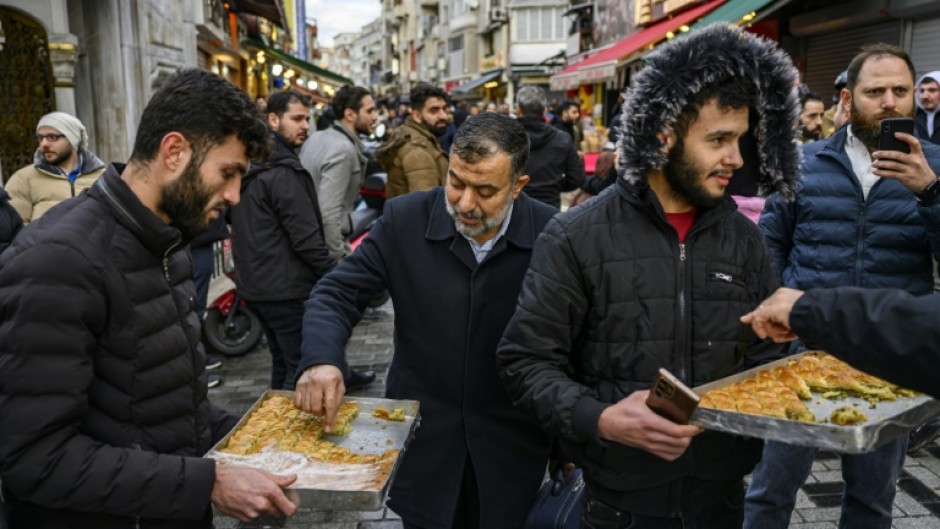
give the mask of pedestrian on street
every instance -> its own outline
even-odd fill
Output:
[[[291,90],[270,95],[267,105],[266,120],[274,150],[264,165],[253,165],[241,183],[242,202],[232,209],[232,245],[237,292],[257,313],[269,342],[269,350],[272,357],[271,388],[293,390],[296,370],[300,359],[301,326],[304,301],[316,282],[332,268],[336,261],[330,257],[324,238],[323,223],[314,182],[294,151],[303,144],[309,130],[308,118],[310,101],[308,97]]]
[[[940,71],[932,71],[922,76],[917,83],[915,99],[917,106],[915,117],[917,137],[935,144],[940,144],[940,124],[936,119],[937,112],[940,108]]]
[[[0,259],[0,468],[11,529],[134,527],[187,529],[212,527],[212,507],[246,522],[263,513],[284,516],[296,512],[282,490],[296,479],[245,467],[219,465],[203,455],[235,425],[237,417],[211,405],[207,397],[205,356],[199,340],[200,325],[194,311],[192,269],[186,243],[239,200],[239,184],[251,158],[262,159],[266,151],[266,129],[251,98],[222,78],[201,70],[187,70],[163,84],[143,111],[129,163],[111,165],[86,193],[55,208],[22,232]]]
[[[550,443],[538,422],[515,408],[497,378],[495,348],[513,311],[536,237],[556,210],[520,193],[530,178],[523,173],[528,155],[528,139],[516,120],[494,113],[483,113],[467,119],[454,137],[447,186],[394,199],[386,204],[384,213],[360,248],[317,284],[308,301],[304,318],[303,353],[295,403],[304,411],[326,414],[326,425],[332,425],[343,391],[342,374],[346,369],[345,346],[372,297],[388,289],[395,307],[394,354],[387,378],[386,397],[420,401],[421,422],[390,488],[388,506],[402,517],[405,529],[519,529],[524,521],[546,469]]]
[[[446,111],[447,95],[443,90],[427,83],[419,83],[410,93],[411,114],[400,126],[396,127],[389,139],[375,151],[376,157],[388,174],[386,190],[387,197],[391,198],[411,192],[425,190],[443,185],[447,174],[448,160],[438,141],[438,137],[446,133],[448,124]]]
[[[658,369],[666,368],[691,388],[726,377],[775,353],[781,347],[759,339],[738,320],[778,286],[758,227],[738,212],[726,190],[734,170],[744,164],[738,141],[747,133],[755,134],[762,165],[759,179],[765,188],[791,193],[797,178],[798,156],[791,132],[799,103],[791,89],[798,75],[789,57],[771,42],[728,25],[714,24],[656,49],[627,92],[620,148],[624,176],[589,203],[555,216],[537,242],[516,311],[498,348],[497,363],[511,398],[557,438],[563,452],[582,468],[587,491],[580,527],[597,529],[642,528],[740,529],[743,519],[744,478],[760,458],[762,441],[675,423],[653,412],[645,403]]]
[[[524,192],[531,197],[558,209],[561,205],[561,193],[578,189],[585,181],[584,165],[570,137],[562,131],[546,123],[545,119],[546,105],[545,92],[540,87],[531,85],[520,88],[516,100],[516,113],[530,140],[530,156],[525,172],[531,178]]]
[[[22,219],[27,224],[39,218],[51,208],[64,200],[77,196],[84,190],[91,187],[107,166],[88,147],[88,134],[83,124],[76,118],[64,112],[52,112],[42,117],[37,125],[36,138],[39,145],[34,157],[34,163],[15,172],[5,186],[13,204]]]
[[[897,138],[911,146],[911,154],[878,150],[881,120],[890,117],[914,117],[914,67],[906,51],[896,46],[878,44],[865,47],[850,63],[842,99],[851,114],[849,124],[830,137],[803,147],[802,179],[797,187],[795,202],[776,195],[769,198],[759,221],[783,287],[801,289],[852,286],[867,288],[900,288],[919,296],[933,291],[933,256],[940,257],[940,184],[936,175],[940,167],[940,147],[917,140],[914,136],[898,133]],[[903,464],[908,438],[900,438],[865,454],[842,454],[840,467],[846,484],[839,527],[890,529],[897,479]],[[767,441],[761,463],[756,467],[747,493],[745,526],[754,529],[787,529],[799,489],[808,478],[817,449]],[[795,343],[788,352],[799,352],[800,345]]]
[[[346,238],[352,230],[352,221],[351,217],[360,188],[365,178],[368,160],[363,152],[364,147],[358,135],[371,135],[377,120],[377,113],[371,94],[363,87],[345,86],[335,93],[331,106],[337,119],[330,128],[309,137],[304,143],[300,155],[301,164],[312,176],[317,188],[317,196],[323,220],[323,231],[330,256],[335,262],[351,253],[350,243]]]

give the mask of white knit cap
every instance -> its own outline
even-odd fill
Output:
[[[88,137],[86,129],[82,123],[72,115],[62,112],[53,112],[43,116],[40,120],[37,126],[37,133],[39,128],[45,126],[53,128],[66,136],[75,150],[88,145]]]

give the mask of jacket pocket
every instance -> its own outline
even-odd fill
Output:
[[[742,288],[746,286],[744,279],[740,276],[729,273],[713,271],[708,273],[708,278],[710,282],[715,281],[738,286]]]

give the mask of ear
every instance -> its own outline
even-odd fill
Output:
[[[513,198],[514,200],[518,198],[518,196],[524,187],[530,181],[530,177],[527,175],[521,175],[518,179],[516,183],[513,188]]]
[[[344,111],[344,115],[343,120],[351,122],[355,122],[357,117],[357,113],[354,109],[348,108],[347,107]]]
[[[662,145],[662,149],[664,149],[666,153],[670,152],[674,146],[676,142],[677,137],[676,133],[674,129],[670,129],[667,134],[658,131],[656,135]]]
[[[840,92],[840,98],[843,104],[843,108],[847,110],[851,108],[852,97],[852,93],[847,88],[843,88]]]
[[[161,141],[159,151],[159,158],[163,165],[171,172],[175,172],[185,167],[189,162],[191,155],[191,146],[189,141],[179,132],[170,132],[165,135]]]
[[[280,119],[275,112],[271,112],[267,114],[267,122],[270,129],[275,131],[278,130]]]

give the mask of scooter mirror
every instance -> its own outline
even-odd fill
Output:
[[[384,136],[386,132],[386,125],[383,123],[379,123],[376,127],[374,133],[374,137],[378,139],[382,139]]]

